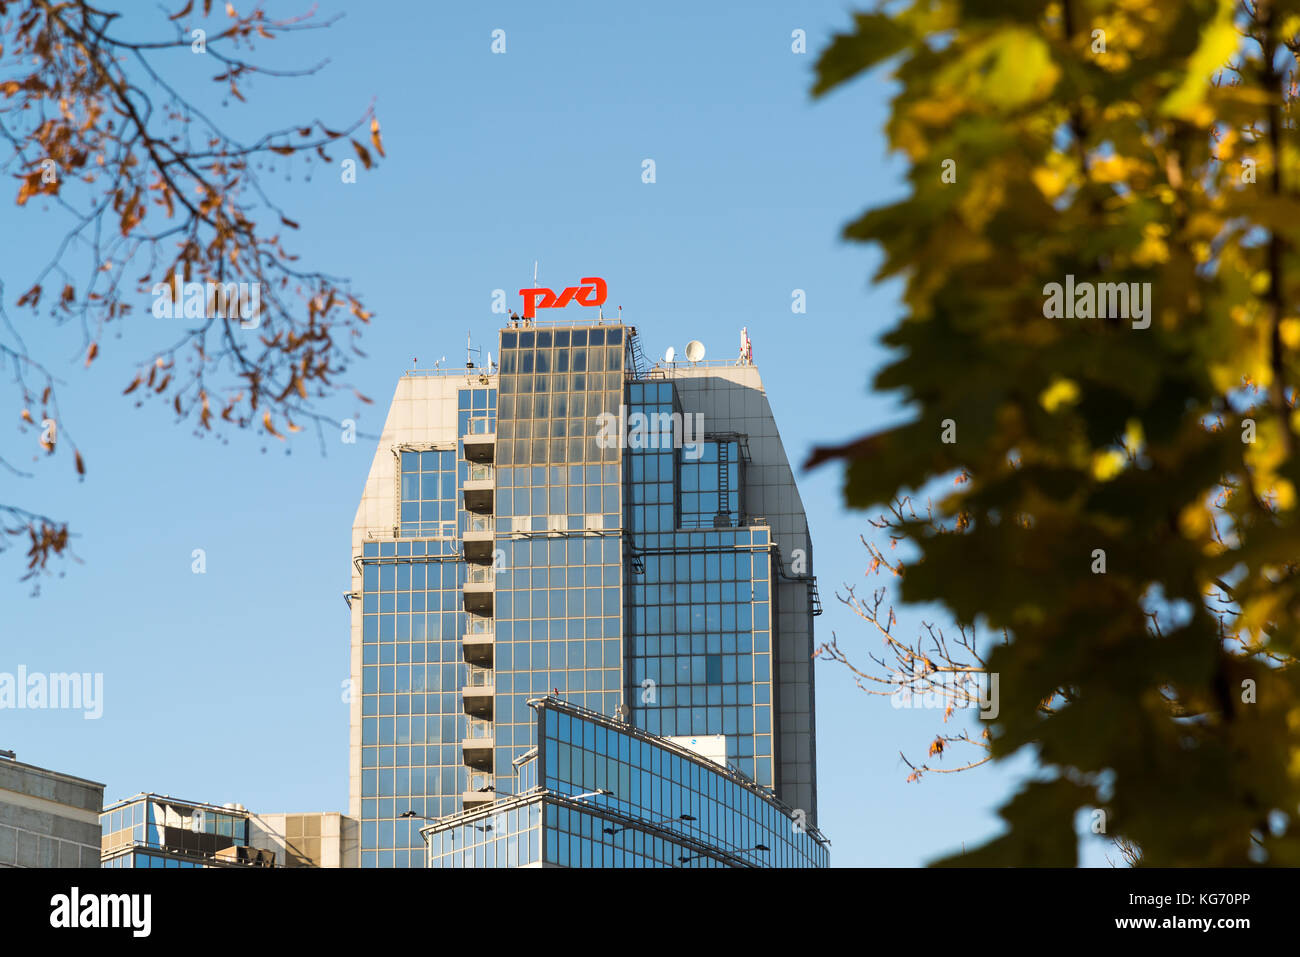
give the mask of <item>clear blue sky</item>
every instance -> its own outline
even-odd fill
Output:
[[[885,77],[870,76],[816,104],[808,96],[816,54],[850,16],[843,0],[791,3],[344,3],[324,2],[320,15],[346,14],[333,28],[261,46],[261,62],[295,68],[328,56],[330,65],[310,79],[259,80],[244,89],[251,105],[216,111],[241,130],[275,129],[314,117],[338,126],[376,100],[389,159],[348,186],[333,172],[279,184],[305,264],[349,277],[376,315],[350,379],[375,400],[359,427],[377,434],[397,379],[413,359],[463,361],[466,331],[487,345],[498,325],[490,295],[527,284],[536,258],[543,286],[599,274],[652,355],[699,337],[715,358],[734,355],[739,327],[746,326],[791,460],[798,466],[814,444],[855,436],[899,417],[894,399],[870,394],[869,379],[885,358],[876,340],[899,316],[899,286],[870,287],[875,252],[840,241],[840,228],[861,210],[900,194],[902,163],[887,154],[882,132],[890,91]],[[82,565],[67,563],[30,598],[15,550],[0,558],[0,670],[104,672],[104,717],[93,722],[71,712],[0,712],[0,748],[17,748],[19,759],[105,782],[108,801],[145,789],[264,811],[346,810],[348,709],[339,695],[348,671],[349,532],[375,443],[320,442],[308,431],[287,446],[251,434],[200,440],[158,406],[137,409],[121,394],[135,362],[177,337],[175,327],[141,309],[87,372],[78,329],[35,322],[13,304],[62,234],[62,224],[32,204],[22,211],[0,202],[7,304],[34,351],[61,375],[64,419],[88,461],[87,481],[76,483],[67,451],[37,464],[31,481],[0,474],[0,498],[71,520]],[[836,865],[915,865],[997,833],[996,811],[1015,779],[990,768],[908,784],[899,750],[916,757],[940,726],[934,711],[899,711],[856,690],[842,668],[817,664],[820,817]],[[867,515],[842,508],[838,467],[798,475],[813,531],[825,615],[817,620],[819,641],[834,633],[860,658],[882,646],[833,596],[842,583],[863,581]],[[167,60],[168,75],[209,99],[213,62],[185,54]],[[7,432],[4,453],[35,447],[35,436]],[[128,23],[137,30],[162,18],[143,5]],[[792,53],[792,30],[807,31],[809,54]],[[792,289],[806,290],[807,314],[791,313]],[[206,550],[207,574],[191,573],[193,549]],[[506,30],[506,55],[491,53],[491,32]],[[657,183],[642,183],[642,160],[655,160]],[[923,615],[909,610],[899,624],[914,632]],[[15,398],[6,391],[6,414],[17,424]],[[353,402],[325,408],[345,417]]]

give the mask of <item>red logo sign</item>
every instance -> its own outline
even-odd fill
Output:
[[[600,306],[605,302],[607,295],[607,287],[605,281],[598,277],[582,277],[580,281],[583,285],[567,287],[558,296],[550,289],[542,287],[525,288],[518,290],[524,301],[523,318],[533,319],[537,308],[562,308],[575,301],[584,306]]]

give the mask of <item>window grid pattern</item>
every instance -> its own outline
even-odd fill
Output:
[[[539,803],[516,806],[489,817],[482,817],[430,834],[427,854],[431,868],[491,867],[513,867],[537,864],[541,859],[541,813]]]
[[[514,759],[536,744],[534,718],[526,703],[528,698],[551,691],[608,714],[622,702],[623,669],[621,644],[622,490],[619,443],[598,442],[600,414],[617,415],[623,392],[626,343],[622,327],[577,327],[551,330],[501,330],[496,458],[496,536],[500,562],[495,579],[495,771],[499,789],[514,778]]]
[[[487,781],[471,773],[462,760],[461,741],[486,724],[464,713],[461,693],[471,667],[463,661],[462,638],[468,626],[463,604],[463,586],[469,572],[458,547],[457,528],[465,528],[468,519],[460,495],[466,479],[491,477],[491,467],[465,461],[460,436],[495,432],[497,395],[495,388],[458,389],[457,404],[458,448],[403,452],[399,455],[401,494],[401,534],[410,541],[366,543],[363,548],[361,815],[361,867],[418,867],[426,864],[418,820],[399,816],[408,809],[422,816],[443,816],[459,811],[462,793]]]
[[[704,441],[695,455],[673,450],[670,414],[680,414],[681,405],[671,382],[634,382],[627,385],[628,416],[640,413],[662,430],[641,448],[628,448],[627,523],[636,555],[627,577],[627,630],[634,723],[652,733],[665,736],[725,734],[728,762],[763,786],[774,787],[771,564],[769,532],[765,527],[713,528],[719,501],[725,498],[732,522],[739,522],[740,500],[739,444],[727,441],[732,463],[724,496],[719,488],[718,441]],[[683,526],[692,520],[710,531],[677,531],[678,515]],[[694,513],[678,511],[688,493]]]
[[[617,444],[598,443],[598,416],[603,412],[616,413],[623,392],[625,345],[621,326],[554,330],[502,330],[498,368],[499,414],[495,454],[498,465],[532,464],[616,463],[619,457]]]
[[[585,794],[600,788],[613,793],[590,799],[594,809],[607,805],[630,817],[661,820],[663,828],[680,832],[764,866],[779,867],[826,866],[826,850],[779,805],[722,773],[722,769],[599,721],[557,707],[538,707],[542,743],[539,752],[546,788],[562,794]],[[679,864],[704,864],[704,859],[675,862]],[[551,859],[551,841],[547,834],[547,860]],[[770,850],[756,850],[761,843]]]
[[[461,689],[467,670],[461,646],[464,623],[462,592],[465,570],[454,541],[442,539],[370,543],[363,545],[361,816],[361,867],[423,866],[418,820],[400,818],[405,810],[432,817],[454,813],[469,779],[459,748],[469,720],[462,707]]]
[[[403,451],[399,457],[401,476],[400,530],[403,537],[451,537],[455,532],[457,517],[457,484],[456,451],[449,450]]]
[[[680,527],[687,528],[736,527],[740,522],[741,463],[739,445],[735,440],[702,442],[701,456],[695,461],[684,455],[681,461]],[[722,487],[724,475],[726,487]]]
[[[573,867],[727,867],[737,859],[759,867],[827,867],[828,849],[792,812],[717,766],[649,740],[622,726],[569,710],[567,704],[546,703],[537,708],[539,751],[520,764],[518,794],[532,801],[430,830],[427,850],[432,867],[502,867],[534,862],[539,840],[545,864]],[[545,792],[569,797],[560,801]]]

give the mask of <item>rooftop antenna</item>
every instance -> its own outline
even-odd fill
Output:
[[[534,260],[533,281],[533,288],[538,288],[538,261]],[[533,321],[525,318],[523,321],[524,326],[531,325]]]
[[[439,358],[441,359],[435,361],[434,365],[434,369],[437,370],[441,364],[446,362],[446,357],[445,355]]]

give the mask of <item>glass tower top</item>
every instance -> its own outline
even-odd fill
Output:
[[[362,867],[423,866],[430,860],[419,830],[426,820],[478,809],[517,788],[517,763],[538,748],[538,717],[528,702],[544,697],[661,738],[709,738],[732,773],[770,797],[780,791],[779,669],[775,666],[780,558],[768,525],[745,509],[749,447],[743,421],[688,410],[672,375],[639,372],[634,329],[616,322],[560,327],[514,326],[500,331],[497,369],[402,379],[361,509],[380,518],[354,530],[353,642],[359,701],[353,701],[353,808],[360,821]]]

